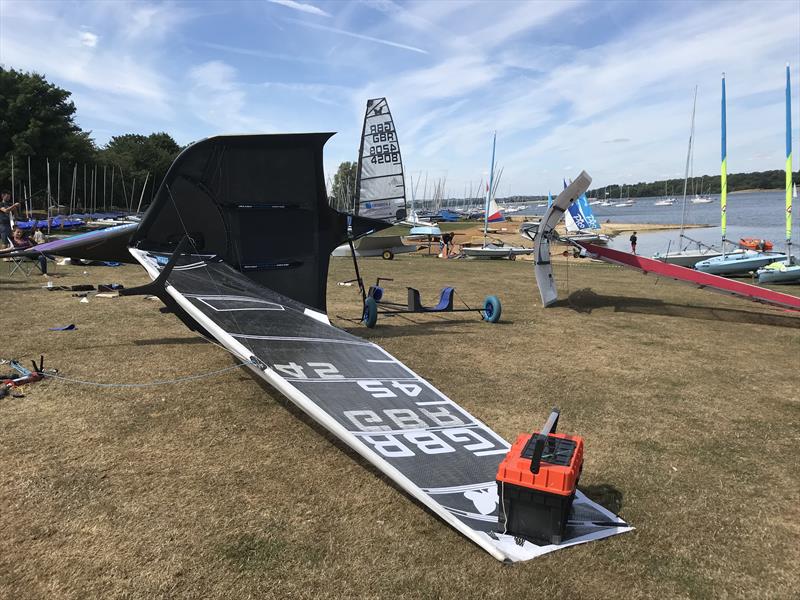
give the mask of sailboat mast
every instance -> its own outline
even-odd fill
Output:
[[[694,132],[697,91],[697,86],[695,86],[690,132],[685,169],[682,214],[680,231],[679,236],[679,241],[684,238],[686,210],[687,188],[688,184],[689,170],[692,153],[692,148]]]
[[[726,93],[725,74],[723,71],[722,78],[721,115],[721,195],[720,200],[721,222],[721,239],[723,256],[725,256],[726,238],[726,230],[727,220],[726,216],[727,204],[727,166],[726,135]]]
[[[486,245],[486,241],[488,230],[489,207],[493,184],[494,169],[495,161],[496,135],[496,130],[493,137],[493,144],[491,164],[491,168],[489,176],[489,182],[485,204],[484,227],[484,248]]]
[[[786,69],[786,164],[785,168],[786,222],[786,236],[787,256],[791,261],[791,241],[792,219],[792,156],[791,133],[791,102],[790,79],[790,68],[787,62]]]

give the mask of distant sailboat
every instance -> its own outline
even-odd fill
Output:
[[[487,239],[489,222],[496,222],[504,220],[502,213],[494,200],[494,194],[496,190],[494,178],[496,141],[496,131],[493,140],[492,158],[484,210],[484,231],[482,246],[462,246],[462,251],[466,257],[483,259],[500,258],[506,258],[514,260],[517,255],[530,254],[533,250],[522,247],[507,246],[501,243],[489,243]]]
[[[676,202],[675,198],[670,198],[668,194],[668,184],[669,183],[665,182],[665,193],[663,199],[658,200],[653,204],[656,206],[671,206]]]
[[[721,224],[723,255],[700,261],[695,264],[697,270],[707,273],[726,276],[741,275],[749,273],[776,261],[787,259],[786,255],[776,254],[763,251],[748,250],[725,254],[724,250],[726,241],[726,232],[727,174],[726,131],[726,110],[725,77],[723,72],[722,85],[722,121],[721,154],[722,158],[721,169]]]
[[[673,251],[668,250],[664,253],[657,253],[651,258],[664,262],[686,267],[692,267],[700,260],[719,256],[723,253],[710,246],[692,239],[685,235],[686,210],[689,174],[692,157],[695,126],[697,87],[695,87],[689,140],[685,168],[682,211],[680,232],[678,240],[679,248]],[[724,141],[725,116],[723,112],[722,122],[723,132],[723,145]],[[697,249],[689,249],[696,244]],[[724,88],[724,74],[723,76],[723,90]]]
[[[786,70],[786,156],[785,171],[785,187],[786,203],[785,207],[786,259],[774,262],[757,271],[757,277],[758,283],[800,283],[800,265],[795,257],[791,255],[792,235],[792,209],[793,199],[797,198],[797,190],[796,183],[792,188],[792,156],[791,133],[791,102],[790,79],[790,68],[787,63]]]

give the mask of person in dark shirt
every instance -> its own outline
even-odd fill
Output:
[[[10,194],[4,190],[0,196],[0,245],[4,247],[10,243],[11,233],[11,215],[15,209],[19,206],[19,202],[12,204],[10,201]]]
[[[636,231],[634,231],[632,235],[631,235],[629,239],[631,246],[631,252],[636,255],[636,250],[638,238],[637,239]]]

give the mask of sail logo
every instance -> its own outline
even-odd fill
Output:
[[[493,485],[486,488],[477,490],[469,490],[463,493],[465,498],[473,502],[475,509],[483,515],[489,515],[494,513],[499,503],[499,499],[496,486]]]

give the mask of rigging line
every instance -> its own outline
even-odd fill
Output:
[[[454,294],[459,300],[467,309],[472,310],[470,306],[465,302],[457,292],[454,288],[453,290]]]
[[[194,249],[195,254],[200,254],[199,250],[196,245],[195,241],[189,233],[177,204],[171,191],[171,187],[165,183],[166,188],[174,208],[179,221],[187,238]],[[204,268],[212,284],[216,288],[218,293],[223,289],[214,277],[207,262],[206,261]],[[242,330],[234,311],[230,314],[238,331]],[[243,344],[252,356],[256,354],[246,340]],[[227,353],[232,351],[226,348]]]
[[[172,384],[201,379],[217,375],[240,368],[242,366],[256,364],[252,361],[244,361],[234,365],[220,369],[208,372],[186,376],[168,380],[160,380],[144,383],[109,383],[88,381],[64,377],[59,375],[46,372],[41,373],[43,376],[50,379],[55,379],[67,383],[107,388],[144,388]]]

